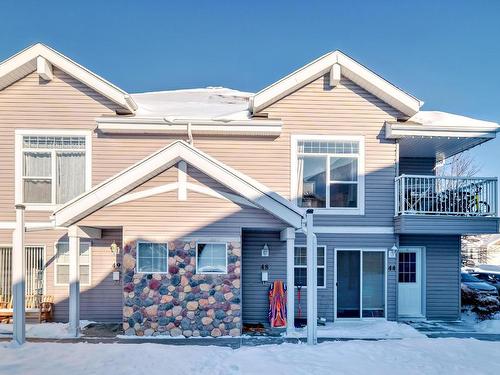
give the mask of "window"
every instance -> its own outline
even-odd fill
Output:
[[[196,262],[196,272],[200,274],[227,274],[227,244],[223,243],[197,243]]]
[[[362,183],[361,179],[362,173],[361,163],[362,143],[361,139],[330,139],[326,137],[310,139],[307,137],[296,140],[296,167],[294,183],[296,190],[297,203],[300,207],[344,209],[352,210],[360,208],[361,191]]]
[[[295,286],[307,286],[307,248],[304,246],[296,246],[294,252],[294,274]],[[326,287],[326,246],[317,246],[317,287]]]
[[[16,201],[37,205],[49,205],[62,204],[81,194],[90,187],[90,135],[70,132],[72,135],[65,135],[47,130],[46,132],[22,132],[16,135],[19,156],[15,162],[19,164],[18,169],[19,187],[16,193]]]
[[[65,285],[69,284],[69,267],[70,263],[69,258],[69,242],[60,242],[55,245],[56,258],[55,265],[55,285]],[[80,242],[80,256],[79,260],[80,264],[80,284],[85,285],[91,285],[91,274],[90,270],[91,262],[91,247],[89,242]]]
[[[167,244],[144,242],[138,242],[137,247],[137,272],[144,273],[168,273],[168,246]]]
[[[398,278],[400,283],[416,283],[416,252],[399,252],[399,273]]]

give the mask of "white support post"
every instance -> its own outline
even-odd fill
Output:
[[[178,199],[179,201],[183,201],[187,200],[187,165],[185,161],[180,161],[177,166],[178,170]]]
[[[25,254],[24,247],[25,227],[24,214],[25,206],[20,204],[15,206],[16,210],[16,220],[15,229],[13,233],[12,276],[13,282],[13,340],[20,345],[24,344],[25,340]]]
[[[75,337],[79,336],[80,306],[80,269],[79,265],[80,245],[77,226],[73,226],[68,229],[69,245],[69,284],[70,282],[69,291],[69,326],[70,331]]]
[[[280,237],[281,241],[286,241],[287,255],[287,336],[293,333],[295,329],[294,323],[295,321],[295,309],[294,305],[295,299],[294,274],[294,258],[295,236],[295,228],[291,227],[281,230]]]
[[[306,216],[306,226],[307,234],[306,232],[307,256],[307,345],[313,345],[317,344],[317,265],[317,258],[316,237],[313,231],[313,210],[308,208]]]

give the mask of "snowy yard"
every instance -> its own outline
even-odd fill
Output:
[[[70,375],[89,374],[97,375],[122,374],[246,374],[361,374],[365,373],[376,374],[496,374],[500,373],[500,363],[498,359],[500,343],[479,341],[470,339],[415,339],[397,340],[330,342],[311,347],[304,344],[288,344],[267,346],[249,347],[234,350],[229,348],[209,346],[174,346],[148,343],[140,344],[87,344],[29,343],[20,348],[15,348],[9,343],[0,343],[0,375],[33,374]]]

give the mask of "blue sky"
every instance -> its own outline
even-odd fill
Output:
[[[24,1],[3,2],[0,26],[0,60],[39,40],[55,48],[129,92],[137,92],[192,87],[223,86],[249,91],[256,91],[315,58],[331,50],[340,49],[400,87],[425,101],[425,110],[441,110],[500,122],[500,1],[493,0],[413,1],[259,1],[91,1]],[[500,175],[500,141],[496,140],[472,151],[484,175]]]

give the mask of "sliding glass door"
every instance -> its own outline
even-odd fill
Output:
[[[385,295],[386,291],[385,278],[385,250],[336,250],[336,318],[381,318],[385,317]]]

